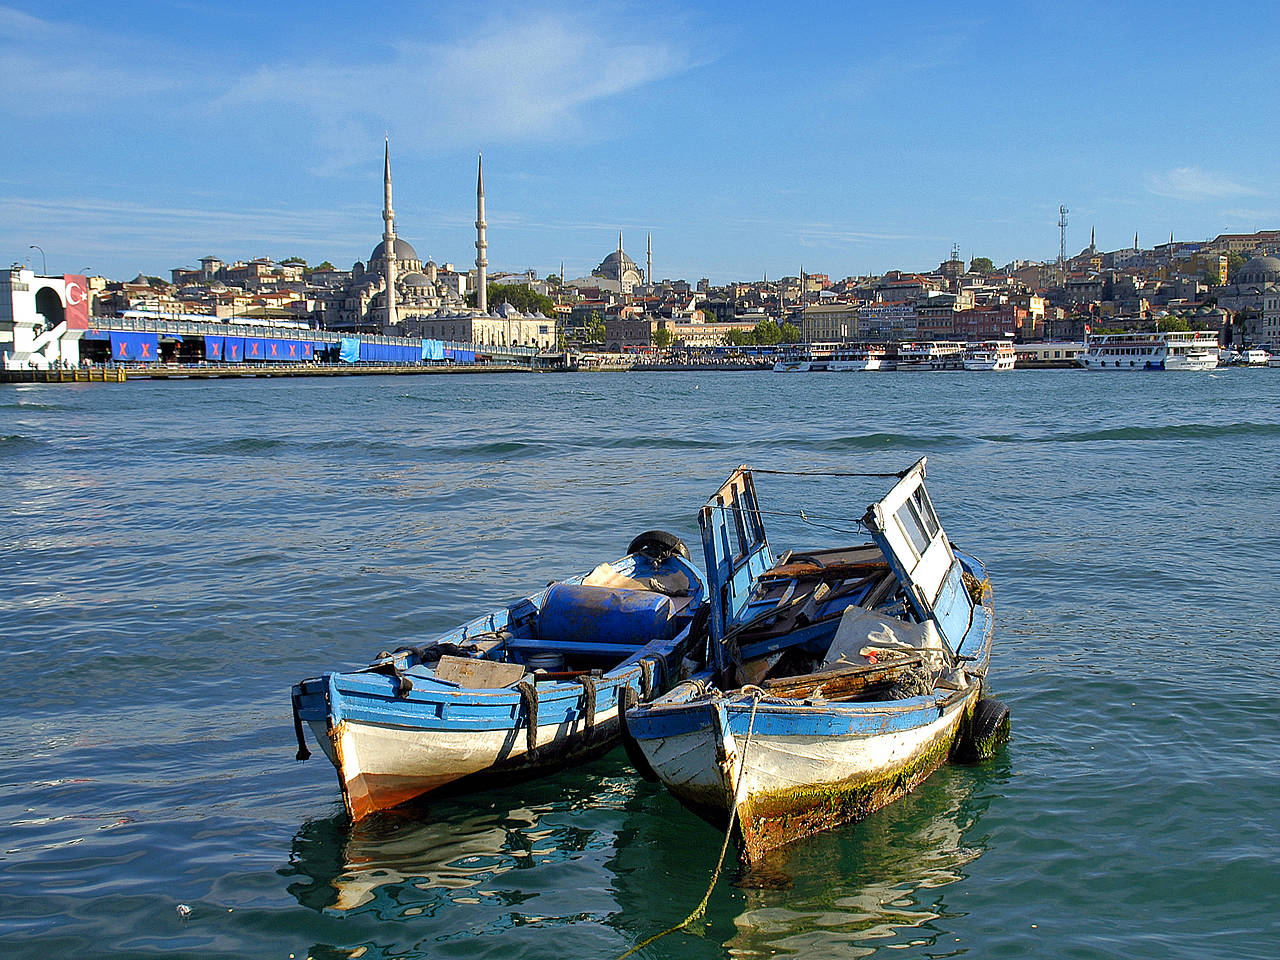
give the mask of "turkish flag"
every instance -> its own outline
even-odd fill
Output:
[[[88,330],[89,310],[87,280],[85,276],[75,275],[64,275],[65,293],[65,321],[69,330]]]

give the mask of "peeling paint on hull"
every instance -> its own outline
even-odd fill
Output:
[[[823,830],[858,821],[910,792],[931,775],[950,755],[965,716],[972,711],[980,692],[976,683],[967,694],[950,702],[933,722],[891,733],[863,732],[840,737],[754,734],[747,744],[744,728],[733,733],[734,761],[729,767],[714,763],[714,737],[709,734],[711,712],[706,704],[689,704],[687,709],[706,711],[708,724],[683,736],[641,742],[647,758],[680,803],[722,829],[728,820],[744,747],[747,754],[738,807],[738,830],[743,855],[749,864],[760,861],[768,851]],[[786,715],[786,708],[770,704],[768,708],[775,719]],[[874,710],[851,708],[849,713],[874,716]]]

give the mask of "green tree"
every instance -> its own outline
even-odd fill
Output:
[[[652,342],[654,346],[660,349],[665,349],[671,346],[674,340],[674,333],[668,328],[664,327],[660,327],[654,331],[652,338]]]
[[[780,342],[787,343],[796,343],[800,342],[802,334],[798,326],[792,323],[788,322],[782,325],[780,329]]]
[[[304,262],[304,275],[309,276],[318,271],[331,271],[335,269],[334,265],[326,259],[324,262],[312,267],[306,267]]]
[[[526,313],[538,311],[549,317],[554,311],[554,302],[549,298],[534,291],[527,285],[487,284],[487,304],[491,310],[505,303],[510,303],[517,309]],[[471,306],[477,305],[477,296],[475,290],[467,295],[467,303]]]
[[[585,330],[587,341],[593,343],[603,343],[606,335],[606,326],[603,318],[598,311],[594,311],[589,315]]]
[[[975,257],[971,259],[969,270],[974,273],[988,274],[994,271],[994,263],[989,257]]]
[[[773,345],[783,342],[782,331],[777,322],[770,317],[759,322],[753,330],[753,343],[757,345]]]
[[[1228,283],[1235,283],[1238,272],[1248,261],[1244,254],[1232,252],[1227,255]]]
[[[1185,332],[1191,329],[1190,325],[1186,318],[1181,316],[1168,316],[1157,319],[1157,326],[1160,331],[1179,332]]]

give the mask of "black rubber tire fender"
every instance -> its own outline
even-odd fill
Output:
[[[971,763],[983,762],[992,758],[1001,744],[1008,740],[1011,723],[1010,709],[1001,701],[992,697],[979,698],[970,717],[965,723],[962,734],[957,743],[956,758],[962,762]]]
[[[688,549],[678,536],[663,530],[651,530],[640,534],[633,539],[626,550],[628,554],[640,553],[656,561],[662,561],[676,554],[687,560],[691,559]]]

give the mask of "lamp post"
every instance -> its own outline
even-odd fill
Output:
[[[42,276],[47,274],[47,259],[41,246],[32,244],[33,245],[29,245],[29,249],[37,250],[41,253],[42,259]]]

